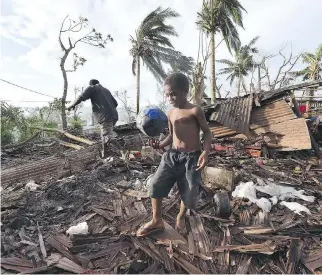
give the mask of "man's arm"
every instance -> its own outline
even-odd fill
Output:
[[[209,126],[205,117],[205,115],[201,107],[197,105],[196,110],[196,117],[202,131],[203,131],[204,137],[204,150],[207,154],[211,151],[212,135]]]
[[[73,109],[79,104],[83,101],[85,101],[90,98],[94,90],[94,87],[90,86],[89,87],[85,89],[83,93],[75,100],[73,104],[68,107],[67,110],[69,110]]]

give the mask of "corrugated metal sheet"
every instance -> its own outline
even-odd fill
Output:
[[[220,107],[217,113],[215,111],[212,117],[212,120],[218,122],[224,126],[239,133],[245,133],[249,131],[249,124],[251,111],[252,107],[253,95],[252,94],[242,97],[237,97],[228,99],[220,104]]]
[[[232,130],[228,128],[223,126],[220,124],[216,122],[210,122],[209,125],[211,131],[216,138],[227,136],[233,135],[237,133],[237,132]]]
[[[320,80],[305,82],[298,84],[284,87],[276,90],[264,92],[260,94],[260,100],[262,101],[275,97],[283,96],[284,95],[288,92],[292,91],[293,90],[297,90],[310,87],[317,87],[322,86],[322,81],[320,78]]]
[[[253,107],[251,114],[250,121],[250,129],[256,129],[260,127],[265,127],[265,126],[278,123],[294,119],[296,118],[296,116],[289,105],[288,104],[284,99],[278,101],[259,107]]]
[[[279,149],[281,151],[287,151],[300,150],[311,149],[311,142],[309,133],[305,118],[297,118],[299,119],[294,119],[275,124],[272,124],[266,127],[256,128],[258,129],[254,130],[256,134],[264,134],[264,139],[268,144],[272,145],[276,145]]]

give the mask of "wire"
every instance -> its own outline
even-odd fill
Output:
[[[51,101],[29,101],[25,100],[27,101],[23,100],[8,100],[0,99],[0,101],[11,102],[40,102],[38,103],[42,102],[40,103],[46,103]]]
[[[17,87],[31,92],[41,95],[53,98],[54,98],[56,97],[52,96],[38,92],[24,87],[18,85],[2,79],[0,79],[2,81],[6,83]]]

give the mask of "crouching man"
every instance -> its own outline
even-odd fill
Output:
[[[79,104],[83,101],[90,99],[92,106],[92,112],[100,126],[101,130],[102,152],[102,157],[105,157],[105,152],[107,143],[111,142],[117,138],[117,135],[114,130],[114,126],[118,120],[118,113],[116,109],[118,104],[113,96],[110,91],[101,85],[98,80],[93,79],[89,81],[89,85],[73,104],[66,109],[69,111],[75,108]]]

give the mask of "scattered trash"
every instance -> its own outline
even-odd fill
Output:
[[[155,150],[150,146],[142,146],[141,155],[143,159],[148,158],[152,159],[153,161],[155,157]]]
[[[104,164],[105,163],[109,163],[114,161],[114,157],[109,157],[105,159],[103,159]]]
[[[272,205],[276,205],[278,202],[278,200],[276,196],[274,196],[270,198],[270,200],[272,203]]]
[[[308,196],[304,195],[305,190],[297,190],[293,187],[279,185],[272,183],[270,183],[264,186],[256,186],[255,189],[263,193],[269,194],[269,195],[277,197],[279,201],[280,200],[283,201],[290,198],[298,198],[306,201],[313,202],[314,202],[315,198],[314,196]]]
[[[280,204],[287,207],[288,208],[297,214],[301,216],[304,216],[300,213],[302,212],[305,212],[310,215],[311,215],[311,214],[310,210],[306,207],[296,202],[288,202],[282,201]]]
[[[132,175],[133,174],[142,175],[145,174],[141,171],[135,170],[131,170]]]
[[[256,185],[252,182],[247,182],[245,183],[241,182],[232,193],[232,197],[246,198],[250,201],[258,205],[262,209],[266,212],[270,212],[272,205],[276,205],[279,200],[283,201],[290,198],[298,198],[310,202],[314,202],[315,198],[314,196],[309,196],[302,194],[306,191],[302,190],[295,190],[295,188],[287,186],[283,186],[272,183],[267,184],[262,186]],[[263,198],[257,199],[256,190],[261,192],[273,196],[269,199]]]
[[[134,189],[139,191],[140,190],[142,189],[143,185],[141,181],[137,178],[136,180],[132,185]]]
[[[301,167],[297,166],[296,166],[293,172],[293,173],[298,174],[302,173]]]
[[[260,165],[264,165],[264,163],[263,159],[259,158],[256,159],[256,164]]]
[[[89,230],[87,222],[83,222],[81,223],[80,223],[74,226],[71,226],[66,232],[67,234],[72,235],[78,235],[80,234],[85,235],[89,234],[88,228]]]
[[[36,191],[40,186],[33,181],[31,181],[27,183],[25,187],[26,190],[31,191]]]
[[[150,174],[146,179],[144,182],[143,186],[145,191],[148,191],[152,182],[152,179],[154,174]]]

